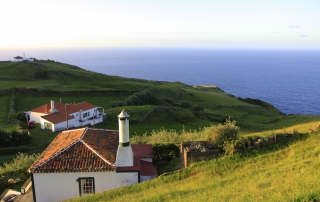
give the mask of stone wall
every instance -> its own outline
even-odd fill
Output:
[[[182,168],[186,168],[190,163],[199,161],[208,160],[215,158],[219,156],[220,156],[220,152],[218,148],[216,146],[209,142],[203,141],[199,141],[201,142],[185,142],[181,143],[180,148],[180,163]]]

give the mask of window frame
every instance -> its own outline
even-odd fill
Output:
[[[79,188],[79,194],[80,196],[84,196],[92,194],[96,193],[95,192],[95,182],[94,177],[79,177],[77,180]],[[88,182],[83,182],[86,180],[92,180],[92,192],[90,193],[82,193],[84,192],[83,185],[86,185],[84,184]]]
[[[91,117],[90,116],[90,111],[88,112],[83,113],[83,118]]]

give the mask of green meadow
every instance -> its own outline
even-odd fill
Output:
[[[320,173],[319,168],[320,160],[319,156],[320,152],[319,141],[320,143],[320,133],[304,134],[302,137],[245,153],[231,156],[222,157],[208,161],[204,161],[192,164],[187,168],[179,172],[158,178],[154,180],[141,183],[131,186],[125,187],[88,196],[74,199],[67,201],[74,202],[113,201],[249,201],[268,201],[272,202],[277,201],[320,201],[320,185],[319,181]]]
[[[319,125],[320,117],[309,115],[286,115],[271,105],[260,100],[250,99],[241,99],[227,93],[215,86],[192,86],[177,82],[152,81],[105,75],[85,70],[75,66],[47,60],[33,63],[25,62],[20,63],[0,62],[0,129],[5,130],[16,130],[18,124],[27,130],[27,123],[17,120],[8,122],[8,116],[10,109],[10,98],[14,95],[14,111],[19,112],[27,111],[45,104],[52,100],[63,103],[75,103],[86,101],[103,108],[107,115],[106,121],[93,127],[99,128],[118,129],[117,116],[124,108],[130,116],[130,136],[154,135],[164,130],[171,131],[181,134],[188,132],[195,133],[206,127],[222,123],[229,117],[236,121],[240,129],[240,136],[251,136],[255,135],[263,137],[276,133],[284,133],[294,131],[302,133],[303,137],[246,153],[193,164],[180,172],[136,185],[81,198],[74,201],[118,201],[122,200],[133,201],[225,201],[306,201],[319,200],[319,185],[316,181],[320,174],[316,169],[319,164],[319,133],[308,134],[309,130]],[[42,130],[38,126],[33,129],[28,129],[32,138],[30,142],[20,150],[29,154],[42,152],[50,142],[58,134]],[[11,160],[18,151],[13,153],[0,156],[0,165]],[[171,171],[177,170],[178,159],[174,159],[166,170]],[[148,116],[142,119],[149,111],[153,111]]]

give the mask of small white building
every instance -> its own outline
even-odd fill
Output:
[[[53,99],[49,103],[26,112],[27,121],[32,120],[40,124],[41,129],[48,130],[53,132],[65,130],[71,128],[84,126],[89,125],[94,125],[103,122],[104,118],[105,118],[106,114],[103,109],[87,102],[83,102],[75,104],[67,104],[55,103]]]
[[[48,202],[59,201],[104,191],[120,187],[135,184],[147,180],[155,178],[158,173],[152,163],[153,156],[152,145],[130,145],[129,136],[129,122],[128,117],[124,111],[119,116],[119,131],[113,130],[98,129],[86,128],[64,131],[57,135],[56,137],[28,170],[31,174],[34,201],[41,202]]]
[[[19,56],[14,57],[13,62],[21,62],[25,61],[34,62],[35,58],[31,57],[32,58],[26,58],[25,56],[25,52],[23,57]]]
[[[16,56],[16,58],[15,56],[13,62],[23,62],[24,60],[24,58],[20,56]]]

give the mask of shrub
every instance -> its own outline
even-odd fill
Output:
[[[147,90],[135,93],[127,98],[124,102],[126,103],[124,104],[128,106],[133,105],[139,105],[152,104],[156,104],[158,100],[150,91],[145,91]]]
[[[160,161],[162,160],[169,161],[177,157],[179,157],[180,151],[179,145],[178,144],[168,143],[166,144],[154,144],[152,145],[154,154],[154,161],[155,163]]]
[[[30,131],[24,130],[18,130],[9,132],[9,131],[0,130],[0,146],[4,147],[17,146],[27,144],[31,139],[29,132]]]
[[[191,104],[187,101],[181,101],[181,103],[180,103],[182,108],[190,108],[191,106]]]
[[[4,163],[4,165],[0,167],[0,178],[1,176],[0,183],[0,188],[6,188],[12,184],[12,183],[8,180],[13,178],[14,182],[21,181],[25,181],[30,175],[31,174],[27,173],[27,169],[32,165],[37,158],[38,158],[39,154],[36,154],[28,155],[24,153],[18,153],[15,158],[13,158],[12,162],[8,163]]]
[[[120,107],[125,105],[125,103],[126,102],[117,100],[115,101],[111,101],[110,103],[110,107]]]
[[[239,128],[240,127],[236,126],[236,121],[228,118],[225,122],[224,124],[220,124],[217,126],[212,126],[205,128],[205,132],[208,136],[209,140],[214,142],[218,147],[223,148],[224,142],[226,141],[230,141],[238,139]]]
[[[149,142],[149,136],[148,138],[147,133],[145,133],[141,136],[136,134],[132,137],[130,138],[130,142],[134,143],[135,144],[145,144]]]
[[[205,110],[204,109],[204,107],[199,105],[193,105],[191,108],[191,110],[197,112]]]
[[[167,97],[164,97],[160,98],[161,101],[169,104],[174,104],[174,100],[170,98]]]
[[[116,107],[127,106],[140,105],[153,104],[157,104],[160,100],[156,97],[149,91],[145,90],[146,91],[137,92],[132,95],[128,97],[123,101],[115,100],[117,101],[111,101],[110,103],[110,107]]]
[[[27,122],[26,116],[24,111],[19,111],[21,112],[16,113],[16,118],[21,121],[26,122]]]

